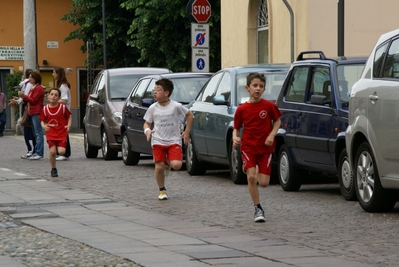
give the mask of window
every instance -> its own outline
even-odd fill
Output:
[[[221,77],[223,74],[223,72],[220,72],[212,77],[210,81],[208,83],[202,94],[200,95],[198,99],[202,100],[204,102],[208,102],[212,103],[213,101],[213,99],[214,93]]]
[[[387,48],[387,43],[385,43],[385,44],[377,49],[375,53],[374,63],[373,72],[373,77],[375,78],[379,78],[381,74],[382,67],[386,52]]]
[[[399,39],[395,39],[391,44],[385,61],[382,76],[382,78],[390,78],[399,79]]]
[[[134,89],[134,91],[130,97],[130,101],[138,105],[140,104],[141,97],[144,91],[147,87],[147,86],[151,79],[147,79],[143,80],[137,85],[136,86],[137,89]]]
[[[231,91],[231,77],[230,73],[226,72],[223,77],[219,85],[217,90],[216,95],[223,95],[225,99],[225,101],[228,101],[230,97]]]
[[[285,98],[286,101],[301,102],[303,102],[305,93],[306,85],[309,70],[310,69],[306,66],[302,67],[297,67],[293,69],[292,74],[290,78],[289,85]]]
[[[259,3],[258,13],[257,34],[257,43],[258,59],[258,63],[267,63],[269,62],[269,58],[268,49],[269,45],[268,40],[269,28],[267,0],[260,0]]]
[[[329,69],[325,67],[314,67],[312,70],[312,77],[311,81],[310,92],[308,95],[308,101],[310,101],[312,95],[322,95],[326,96],[326,100],[330,100],[331,92],[331,83],[330,78]]]

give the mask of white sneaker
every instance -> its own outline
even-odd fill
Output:
[[[35,153],[36,154],[34,154],[30,157],[27,159],[32,160],[42,160],[43,158],[43,156],[40,156]]]
[[[163,191],[159,191],[159,194],[158,199],[161,200],[167,200],[168,198],[167,193],[166,195],[166,191],[162,190]]]
[[[69,158],[61,155],[57,155],[59,156],[56,156],[56,160],[58,161],[69,160]]]

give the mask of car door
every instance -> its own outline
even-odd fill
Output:
[[[233,84],[232,79],[232,75],[227,71],[225,71],[216,91],[215,96],[222,96],[227,103],[224,105],[214,105],[210,108],[206,114],[205,134],[206,136],[206,146],[208,150],[208,155],[214,157],[227,159],[227,154],[226,138],[227,130],[231,121],[233,121],[234,111],[230,102],[230,98]]]
[[[382,45],[376,52],[374,67],[374,79],[369,81],[369,86],[366,93],[365,104],[366,115],[368,119],[369,139],[374,150],[380,176],[389,179],[399,180],[399,152],[397,145],[399,138],[399,39],[394,39],[390,45]],[[358,107],[363,106],[359,102]],[[383,65],[379,64],[383,61]],[[383,66],[380,68],[377,66]],[[376,70],[382,70],[377,72]]]
[[[106,86],[105,71],[97,77],[94,88],[90,97],[89,102],[87,106],[88,110],[86,113],[88,117],[87,118],[88,125],[87,125],[86,129],[90,143],[99,146],[101,145],[101,123],[104,112],[104,106],[106,94]]]
[[[312,64],[310,67],[309,80],[305,95],[305,99],[298,122],[298,126],[297,145],[301,161],[303,165],[311,166],[315,164],[319,166],[324,165],[325,169],[331,167],[333,172],[335,169],[333,154],[329,150],[329,141],[333,136],[334,132],[329,129],[333,129],[333,118],[337,116],[331,100],[331,82],[329,65],[316,65]]]
[[[151,147],[149,143],[146,139],[146,137],[143,133],[144,115],[148,108],[142,106],[142,101],[145,95],[148,90],[152,91],[154,87],[155,80],[150,78],[144,78],[136,85],[134,90],[127,101],[126,106],[124,112],[126,125],[126,129],[128,137],[132,150],[136,152],[146,153],[151,152]]]
[[[205,86],[198,95],[196,100],[190,108],[192,112],[194,117],[193,119],[192,128],[190,132],[192,141],[195,147],[195,151],[200,154],[207,155],[208,151],[206,143],[206,130],[208,118],[208,112],[214,107],[213,102],[213,97],[215,93],[217,87],[224,72],[219,72],[214,75]]]

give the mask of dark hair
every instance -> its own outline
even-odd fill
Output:
[[[25,78],[28,78],[31,73],[33,70],[31,69],[26,69],[25,71],[25,75],[24,73]]]
[[[37,71],[32,71],[30,74],[30,76],[34,79],[36,83],[41,84],[42,78],[39,72]]]
[[[48,94],[52,93],[50,92],[54,90],[58,91],[59,95],[60,98],[61,96],[61,90],[58,88],[51,88],[48,92]]]
[[[162,87],[164,91],[168,91],[169,93],[169,97],[170,97],[173,91],[174,87],[173,83],[170,79],[164,78],[161,79],[155,82],[155,84],[160,86]]]
[[[65,70],[61,67],[56,66],[55,65],[54,70],[57,74],[58,75],[58,79],[56,81],[56,87],[59,88],[60,88],[62,84],[66,84],[70,89],[70,84],[67,79],[66,76]]]
[[[253,73],[249,73],[247,77],[247,86],[251,86],[250,85],[252,81],[252,80],[257,79],[258,79],[264,82],[265,84],[266,82],[266,76],[265,78],[264,74],[256,72],[251,72]]]

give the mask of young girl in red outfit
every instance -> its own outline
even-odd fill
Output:
[[[64,155],[66,151],[67,137],[72,121],[71,113],[65,105],[58,102],[60,98],[61,94],[60,90],[57,88],[52,88],[48,94],[48,102],[49,104],[44,107],[39,118],[41,120],[41,124],[46,133],[46,139],[49,147],[50,161],[52,169],[51,174],[52,177],[58,177],[58,172],[56,168],[56,162],[55,158],[57,154]]]
[[[248,187],[255,209],[254,222],[265,222],[264,212],[260,204],[258,187],[257,183],[263,187],[269,186],[272,161],[272,155],[275,145],[274,137],[281,124],[280,118],[282,114],[274,103],[262,98],[265,88],[266,79],[264,75],[259,73],[250,73],[247,77],[247,84],[245,88],[248,92],[250,97],[248,101],[237,108],[234,117],[233,144],[235,148],[241,143],[240,147],[243,164],[243,168],[247,175]],[[240,129],[243,125],[244,127],[242,138],[239,137]]]

